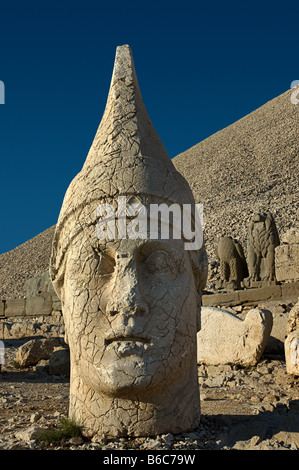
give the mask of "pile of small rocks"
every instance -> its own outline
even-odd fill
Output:
[[[66,417],[68,413],[69,379],[67,375],[49,375],[49,360],[44,359],[36,364],[23,368],[18,367],[15,361],[18,350],[28,339],[11,341],[6,344],[6,360],[0,375],[0,450],[32,449],[107,450],[187,450],[191,452],[197,450],[229,450],[233,449],[276,450],[299,450],[299,377],[287,374],[283,356],[262,358],[255,368],[243,368],[232,365],[209,366],[203,365],[197,366],[201,397],[202,414],[200,426],[191,432],[178,435],[168,434],[143,438],[119,438],[115,439],[74,437],[64,439],[60,442],[51,444],[40,441],[39,436],[43,430],[58,426],[62,417]]]

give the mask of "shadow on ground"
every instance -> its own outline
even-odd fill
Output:
[[[286,445],[290,445],[294,442],[299,447],[299,399],[289,401],[289,406],[281,404],[273,411],[267,411],[261,412],[257,415],[228,415],[222,416],[216,415],[214,416],[210,415],[208,419],[214,419],[221,422],[228,428],[228,432],[224,433],[220,435],[217,444],[218,449],[226,447],[234,447],[238,442],[240,449],[244,443],[247,447],[251,440],[253,446],[258,444],[265,439],[282,442]]]

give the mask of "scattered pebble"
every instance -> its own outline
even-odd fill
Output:
[[[299,379],[286,373],[285,363],[282,357],[262,359],[253,370],[228,365],[212,366],[200,365],[198,368],[202,413],[199,427],[190,432],[177,435],[169,433],[154,437],[149,437],[108,439],[100,436],[90,439],[79,437],[65,439],[57,444],[46,444],[39,441],[38,436],[41,431],[58,425],[62,417],[68,414],[69,379],[58,375],[56,380],[37,367],[31,376],[32,369],[17,370],[9,359],[15,357],[16,348],[23,342],[19,340],[11,343],[7,350],[7,359],[0,375],[1,388],[0,393],[1,414],[0,419],[0,450],[17,450],[26,449],[37,450],[45,448],[56,450],[66,449],[71,450],[116,450],[126,449],[155,451],[162,450],[192,450],[196,449],[217,450],[239,449],[244,450],[299,450],[298,423],[299,401]],[[15,381],[16,369],[19,379]]]

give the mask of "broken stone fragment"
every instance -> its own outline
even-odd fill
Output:
[[[33,425],[25,429],[23,429],[15,433],[15,436],[16,438],[27,442],[31,440],[36,439],[41,435],[44,430],[44,429],[34,424]]]
[[[50,358],[54,348],[60,345],[60,338],[44,338],[42,339],[34,339],[27,342],[18,348],[15,359],[18,364],[22,367],[26,367],[37,364],[41,360]]]
[[[49,374],[52,375],[62,375],[69,376],[70,372],[70,357],[69,350],[64,348],[56,348],[53,352],[50,358],[49,363]]]
[[[299,227],[296,226],[286,232],[282,237],[282,244],[275,249],[275,258],[276,272],[277,280],[281,282],[288,282],[299,279]]]
[[[285,351],[286,369],[288,373],[292,375],[299,376],[299,328],[289,333],[285,341]]]
[[[257,364],[264,350],[270,335],[273,321],[271,311],[256,308],[249,311],[246,316],[245,320],[241,320],[238,316],[226,310],[212,307],[202,307],[201,312],[201,329],[197,334],[197,359],[199,364],[215,365],[226,364],[237,364],[243,366],[252,366]]]

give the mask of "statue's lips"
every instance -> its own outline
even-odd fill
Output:
[[[105,339],[105,343],[107,346],[115,342],[132,342],[136,343],[139,342],[144,343],[148,343],[150,342],[150,338],[148,336],[134,335],[119,335],[115,336],[109,336],[109,337]]]

